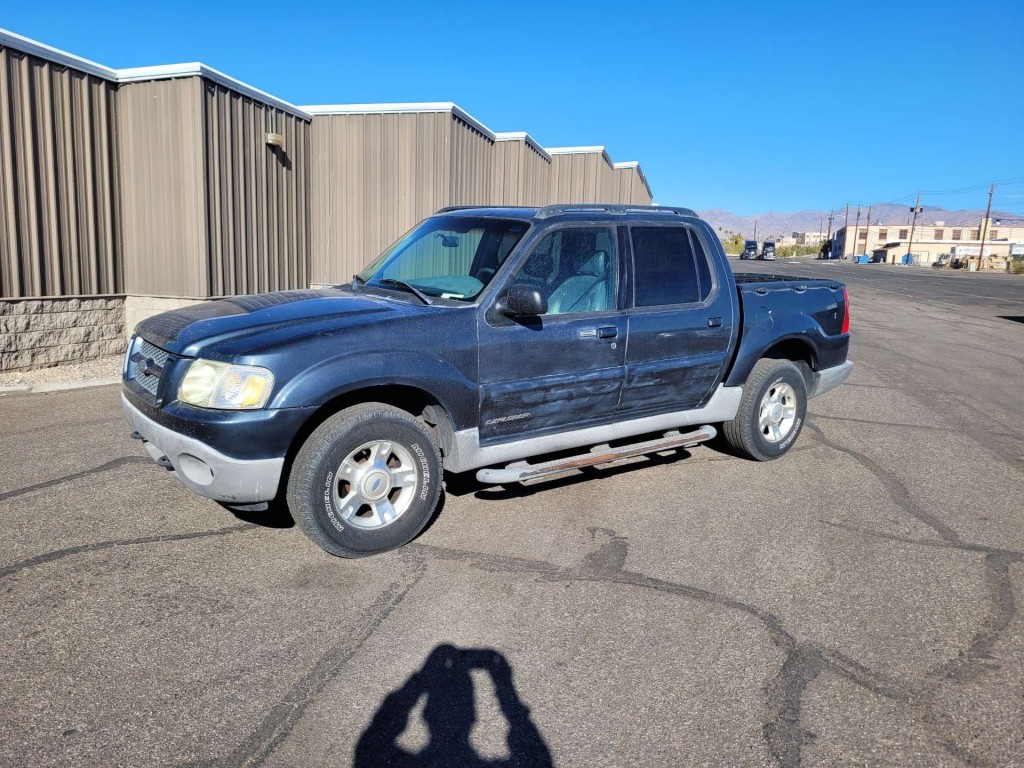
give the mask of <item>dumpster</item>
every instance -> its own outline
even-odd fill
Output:
[[[870,259],[868,255],[864,254],[857,257],[856,263],[861,264],[865,264],[870,263]]]

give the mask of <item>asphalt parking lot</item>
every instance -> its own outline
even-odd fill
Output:
[[[847,282],[852,296],[855,373],[847,385],[811,403],[807,427],[793,453],[765,465],[736,459],[707,447],[531,486],[487,489],[462,481],[433,525],[413,545],[359,562],[332,559],[303,538],[285,514],[237,516],[188,492],[128,439],[116,386],[0,398],[0,692],[0,766],[264,766],[491,765],[622,766],[1023,766],[1024,760],[1024,457],[1024,278],[871,265],[744,262],[738,269],[832,276]]]

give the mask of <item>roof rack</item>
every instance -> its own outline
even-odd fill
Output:
[[[505,209],[508,208],[525,208],[532,209],[537,206],[524,206],[502,205],[456,205],[441,208],[436,211],[436,214],[465,210],[471,210],[497,208]]]
[[[541,219],[564,213],[578,213],[599,212],[619,214],[636,213],[660,213],[692,217],[696,216],[695,212],[688,208],[664,206],[648,206],[621,204],[558,204],[541,207],[535,216]]]

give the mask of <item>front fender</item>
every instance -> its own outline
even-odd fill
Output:
[[[476,426],[479,404],[478,388],[474,382],[453,365],[429,354],[409,351],[363,352],[345,354],[320,361],[294,376],[277,391],[269,408],[297,408],[322,405],[336,398],[356,390],[376,386],[399,385],[412,387],[424,391],[438,402],[451,418],[455,429],[464,429]]]

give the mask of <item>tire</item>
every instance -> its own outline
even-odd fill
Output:
[[[442,489],[442,464],[439,449],[427,426],[405,411],[379,402],[350,407],[328,418],[308,438],[296,455],[287,486],[287,501],[297,527],[316,544],[333,555],[348,558],[362,557],[394,549],[408,543],[422,531],[440,505]]]
[[[756,363],[748,377],[736,418],[722,425],[722,432],[727,445],[738,455],[758,461],[769,461],[784,455],[796,441],[806,417],[807,392],[805,380],[798,366],[789,360],[761,359]]]

